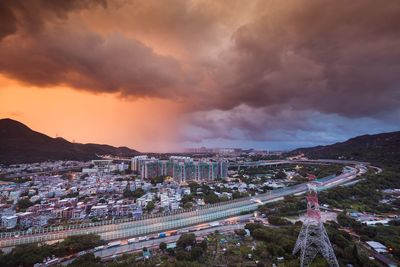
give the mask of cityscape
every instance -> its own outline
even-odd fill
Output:
[[[301,0],[297,1],[151,0],[98,0],[88,1],[0,0],[0,267],[126,267],[130,266],[193,267],[209,266],[224,267],[394,267],[400,265],[400,52],[400,2],[390,0],[383,3],[371,0],[335,1]]]

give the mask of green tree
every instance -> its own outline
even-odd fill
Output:
[[[192,261],[196,261],[197,260],[203,255],[203,251],[201,247],[197,246],[196,246],[192,248],[190,252],[190,257]]]
[[[285,173],[281,170],[279,171],[274,175],[274,179],[286,179],[287,176],[286,173]]]
[[[254,230],[262,228],[262,225],[253,223],[249,223],[245,225],[245,228],[249,230],[252,235],[254,231]]]
[[[24,211],[31,206],[34,205],[28,198],[24,198],[20,199],[17,203],[17,209],[20,211]]]
[[[149,181],[154,185],[156,185],[158,183],[163,183],[166,177],[167,176],[158,176],[153,178]]]
[[[101,260],[99,257],[94,257],[96,256],[92,253],[88,253],[77,258],[71,263],[66,266],[71,267],[79,267],[83,266],[88,267],[102,267]]]
[[[86,235],[81,235],[71,236],[66,238],[56,246],[56,254],[59,255],[66,255],[93,248],[100,245],[104,244],[105,242],[100,239],[100,236],[93,234],[88,234]]]
[[[165,251],[167,247],[167,244],[165,242],[161,242],[159,245],[159,249],[163,251]]]
[[[191,180],[188,184],[190,188],[192,193],[196,193],[197,189],[201,187],[197,182],[192,181]]]
[[[189,256],[188,253],[187,253],[182,249],[177,249],[175,255],[175,256],[178,261],[182,261],[189,260]]]
[[[212,192],[210,193],[205,195],[204,198],[205,203],[210,204],[218,203],[220,201],[218,196],[214,193]]]
[[[155,205],[153,201],[151,201],[147,203],[146,208],[146,209],[148,212],[152,211],[155,207]]]
[[[289,221],[285,219],[274,215],[270,215],[268,218],[268,222],[273,225],[280,226],[285,225],[289,225],[293,224]]]
[[[235,229],[234,232],[238,235],[242,237],[245,237],[246,235],[246,231],[243,229]]]
[[[232,198],[235,199],[241,198],[242,196],[242,194],[240,192],[236,191],[235,190],[232,194]]]
[[[190,202],[188,202],[184,204],[183,207],[185,209],[189,209],[193,207],[193,204]]]
[[[145,194],[145,193],[142,188],[138,188],[134,191],[133,192],[133,196],[135,199],[139,198]]]
[[[193,199],[192,195],[184,195],[181,200],[182,203],[185,204],[189,202],[193,201]]]
[[[179,238],[177,242],[177,246],[184,249],[185,248],[188,246],[194,246],[196,243],[196,238],[194,234],[192,233],[183,233]]]
[[[52,246],[45,244],[40,247],[36,242],[35,244],[17,245],[9,254],[5,254],[0,257],[0,266],[16,267],[19,266],[33,266],[35,263],[42,262],[44,258],[48,257],[54,254],[54,249]]]
[[[123,193],[123,197],[126,198],[131,198],[135,195],[133,193],[129,188],[129,183],[128,186],[124,189]]]
[[[207,242],[205,239],[203,240],[199,243],[199,247],[201,247],[205,253],[205,250],[206,252],[208,245],[207,247]]]

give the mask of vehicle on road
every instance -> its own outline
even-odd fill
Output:
[[[167,236],[173,236],[177,234],[179,232],[176,230],[173,230],[165,232]]]
[[[161,238],[162,238],[166,237],[166,233],[162,232],[160,233],[159,233],[158,237]]]
[[[220,222],[212,222],[210,223],[209,224],[210,227],[215,227],[220,226]]]
[[[82,231],[81,229],[53,227],[52,229],[47,232],[32,233],[28,232],[23,232],[23,234],[19,234],[0,233],[0,247],[10,247],[19,244],[29,244],[37,241],[37,236],[44,242],[55,240],[55,238],[59,238],[59,235],[51,234],[53,232],[70,235]],[[266,194],[261,194],[255,197],[241,200],[237,202],[238,207],[243,207],[244,211],[253,210],[255,201],[259,199],[263,201],[275,201],[281,199],[285,196],[290,195],[297,195],[306,192],[307,188],[305,184],[300,184],[280,190],[273,190]],[[319,190],[325,190],[349,182],[358,176],[361,172],[361,167],[356,165],[355,169],[352,166],[347,173],[347,171],[335,177],[327,177],[329,178],[321,181],[321,186],[319,186]],[[135,222],[130,222],[132,225],[132,229],[138,227],[142,229],[133,232],[135,235],[140,233],[145,234],[150,233],[147,229],[147,221],[145,220],[143,225],[141,224],[137,226]],[[116,227],[106,231],[107,232],[115,231],[115,236],[124,236],[126,232],[125,226],[120,226],[119,223],[115,223]],[[104,227],[102,226],[97,226],[93,223],[88,223],[87,225],[94,228],[87,228],[86,233],[97,232],[98,227]],[[222,211],[231,209],[231,203],[227,203],[221,206],[217,209]],[[214,219],[220,219],[220,225],[227,225],[234,219],[228,221],[224,220],[223,217],[218,216]],[[208,224],[206,220],[207,216],[199,215],[194,215],[200,217],[199,223]],[[184,222],[177,224],[183,227],[190,227],[190,225],[186,221],[187,218],[183,218]],[[215,210],[209,210],[205,209],[203,214],[207,215],[215,212]],[[178,231],[179,234],[189,232],[188,228],[187,229]],[[354,165],[354,162],[340,161],[341,163]],[[168,230],[162,225],[159,231]],[[323,161],[329,163],[337,163],[337,161]],[[234,223],[241,221],[238,216]],[[197,231],[196,229],[192,229],[191,232]],[[164,232],[169,236],[168,235],[167,231]],[[146,240],[145,238],[140,241]],[[315,162],[309,162],[313,164]],[[120,235],[122,232],[124,235]]]
[[[111,242],[107,244],[108,249],[109,248],[116,247],[121,245],[121,241],[113,241],[115,242]]]
[[[142,241],[149,240],[147,236],[143,236],[141,237],[140,238],[139,236],[138,241]]]
[[[79,257],[84,255],[88,253],[87,251],[81,251],[77,253],[78,258]]]
[[[44,264],[44,266],[49,266],[58,264],[60,261],[60,259],[58,258],[54,258],[47,260]]]
[[[132,238],[127,240],[128,244],[131,244],[136,242],[137,241],[136,238]]]
[[[94,248],[94,252],[95,251],[103,250],[105,247],[104,245],[102,246],[98,246]]]

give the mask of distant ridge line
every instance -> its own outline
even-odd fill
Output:
[[[55,138],[50,137],[42,133],[33,130],[24,124],[18,121],[8,118],[0,119],[0,164],[11,164],[26,163],[41,162],[49,160],[74,160],[83,161],[100,158],[96,155],[111,155],[127,157],[133,156],[140,153],[136,150],[126,147],[115,147],[110,145],[89,143],[85,144],[70,142],[59,136]]]

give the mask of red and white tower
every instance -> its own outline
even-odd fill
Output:
[[[293,255],[300,251],[300,266],[303,267],[309,266],[319,252],[320,252],[330,266],[339,267],[338,263],[331,244],[325,229],[322,223],[317,194],[317,184],[311,181],[308,185],[307,200],[307,215],[300,232],[293,251]]]

